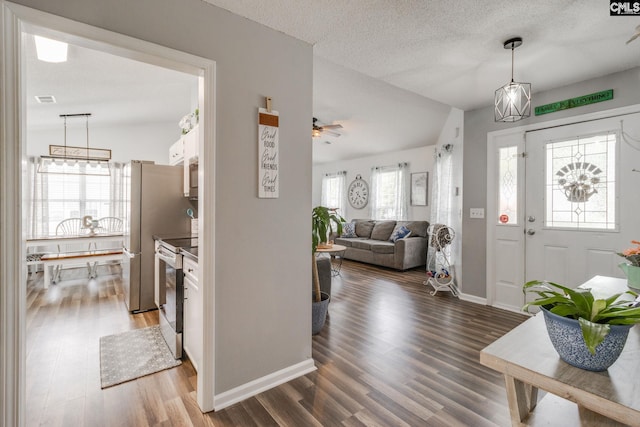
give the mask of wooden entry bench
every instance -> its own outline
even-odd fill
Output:
[[[70,252],[55,254],[43,254],[40,260],[44,267],[44,289],[48,288],[49,283],[54,283],[59,279],[60,269],[65,265],[77,264],[81,262],[86,262],[89,268],[89,275],[92,279],[96,277],[97,263],[100,261],[107,261],[122,260],[123,249],[106,249],[104,250],[98,250],[74,252]],[[49,266],[58,267],[52,279],[50,272]]]

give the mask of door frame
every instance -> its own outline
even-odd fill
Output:
[[[495,224],[490,220],[498,215],[496,180],[495,155],[497,141],[506,136],[512,135],[524,142],[526,132],[541,130],[546,128],[578,124],[582,122],[603,119],[640,112],[640,104],[627,106],[553,120],[545,121],[536,123],[487,133],[487,195],[486,204],[487,208],[486,235],[486,293],[487,297],[486,304],[493,307],[496,302],[494,285],[496,281],[497,261],[494,249],[496,237],[494,230]],[[520,282],[524,284],[525,276],[525,247],[523,238],[518,257],[520,264],[518,269],[521,273]],[[518,200],[521,216],[519,225],[524,233],[525,221],[525,211],[524,200]],[[500,308],[520,312],[520,307],[506,307],[500,304]],[[526,173],[525,179],[519,183],[518,195],[522,194],[520,186],[526,185]]]
[[[25,425],[26,375],[26,273],[23,265],[24,243],[22,209],[25,162],[26,108],[23,101],[25,93],[21,47],[22,33],[36,27],[41,32],[47,32],[71,43],[198,76],[201,130],[199,144],[201,170],[199,174],[200,202],[198,232],[200,239],[199,251],[202,257],[210,260],[199,269],[199,282],[203,284],[203,361],[197,380],[197,401],[203,411],[214,410],[215,384],[214,370],[215,294],[215,212],[214,208],[215,194],[215,102],[216,62],[211,60],[23,6],[0,0],[0,32],[3,36],[0,51],[0,165],[0,235],[0,425]]]

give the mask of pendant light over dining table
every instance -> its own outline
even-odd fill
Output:
[[[40,156],[40,162],[38,168],[38,173],[55,174],[89,175],[110,176],[110,168],[109,161],[111,158],[111,150],[107,149],[89,148],[89,127],[88,120],[92,113],[80,113],[78,114],[61,114],[60,117],[64,119],[64,145],[49,145],[49,156]],[[85,147],[67,145],[67,118],[81,118],[85,117],[86,143]]]
[[[514,37],[504,42],[503,49],[511,49],[512,55],[511,81],[507,84],[499,88],[495,91],[494,108],[496,122],[514,122],[530,116],[531,106],[531,83],[520,83],[514,81],[514,50],[523,44],[522,38],[518,37]]]

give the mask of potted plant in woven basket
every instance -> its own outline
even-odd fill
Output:
[[[334,223],[339,236],[342,232],[342,224],[345,220],[333,209],[322,206],[316,206],[312,212],[312,256],[313,290],[312,321],[312,334],[318,334],[324,325],[330,296],[325,293],[320,291],[320,283],[316,261],[316,252],[321,242],[326,244],[329,237],[333,232]]]
[[[637,301],[621,298],[625,294],[638,298],[637,293],[630,291],[611,295],[604,299],[596,299],[589,289],[578,288],[573,289],[551,282],[535,280],[526,283],[523,287],[523,292],[536,295],[535,299],[524,306],[523,310],[528,311],[531,306],[539,306],[543,313],[548,333],[552,343],[562,360],[576,367],[593,371],[604,371],[617,360],[625,345],[629,330],[635,324],[640,322],[640,307],[636,306]]]

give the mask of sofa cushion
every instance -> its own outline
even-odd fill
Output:
[[[352,238],[357,237],[356,231],[355,228],[355,223],[351,222],[352,223],[343,223],[342,225],[343,229],[342,233],[340,237],[347,238]]]
[[[387,241],[391,235],[393,231],[397,221],[376,221],[371,233],[370,239],[375,240]]]
[[[394,254],[395,250],[395,245],[391,242],[387,241],[383,242],[379,241],[372,241],[371,244],[371,250],[373,253],[382,254]]]
[[[361,220],[363,221],[356,221],[356,225],[355,229],[356,233],[357,237],[370,238],[375,222],[373,221],[365,220]]]
[[[372,241],[368,239],[355,239],[351,241],[351,246],[354,248],[367,250],[371,250]]]
[[[389,239],[390,241],[395,243],[397,240],[405,238],[410,236],[411,232],[408,228],[404,226],[399,226],[401,227],[396,227],[396,228],[393,232],[393,233]]]
[[[411,231],[411,235],[414,236],[427,237],[427,229],[430,224],[426,221],[398,221],[396,227],[404,226]]]

